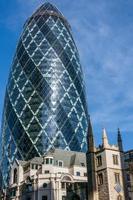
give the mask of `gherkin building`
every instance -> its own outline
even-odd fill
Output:
[[[2,160],[1,165],[4,181],[7,183],[10,167],[15,158],[23,160],[31,159],[36,156],[40,156],[51,148],[60,148],[70,150],[86,152],[86,138],[88,114],[87,109],[82,70],[76,45],[73,39],[70,25],[58,9],[50,3],[45,3],[28,19],[24,25],[23,31],[20,37],[14,58],[10,73],[6,90],[2,127]]]

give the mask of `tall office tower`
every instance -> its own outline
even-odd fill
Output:
[[[10,74],[6,92],[3,116],[2,133],[2,166],[3,174],[7,174],[7,167],[9,169],[11,164],[15,158],[26,160],[36,156],[39,156],[53,147],[84,152],[86,151],[86,143],[87,121],[88,115],[81,67],[78,52],[74,41],[72,35],[70,26],[64,17],[57,8],[49,3],[45,3],[27,20],[24,26],[24,29],[19,41],[14,58]],[[7,175],[3,175],[4,179],[8,179]]]

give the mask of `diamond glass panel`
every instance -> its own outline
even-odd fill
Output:
[[[35,156],[39,156],[53,147],[78,151],[86,151],[86,138],[88,115],[84,88],[84,84],[78,52],[72,36],[70,26],[64,17],[57,8],[49,3],[45,3],[26,21],[23,32],[20,38],[16,51],[11,70],[8,81],[3,114],[2,133],[2,159],[3,179],[6,184],[8,180],[8,174],[10,166],[15,158],[26,160],[30,159]]]

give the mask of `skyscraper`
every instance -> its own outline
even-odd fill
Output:
[[[8,179],[7,173],[7,169],[9,170],[11,164],[15,158],[26,160],[35,156],[39,156],[53,147],[78,151],[86,151],[86,143],[87,121],[88,115],[81,67],[78,52],[74,41],[72,35],[70,26],[64,17],[57,8],[49,3],[45,3],[26,21],[23,32],[20,38],[16,51],[10,73],[6,91],[2,128],[2,168],[5,181]]]

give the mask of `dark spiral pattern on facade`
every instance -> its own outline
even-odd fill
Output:
[[[86,143],[87,121],[88,116],[84,89],[84,85],[79,57],[71,32],[70,26],[66,20],[56,7],[48,3],[45,3],[27,20],[24,26],[24,29],[19,41],[14,58],[12,68],[10,74],[6,92],[3,116],[2,133],[2,166],[4,178],[6,181],[8,179],[6,171],[10,169],[10,165],[15,158],[25,160],[29,159],[35,156],[39,156],[53,147],[77,151],[86,151]]]

